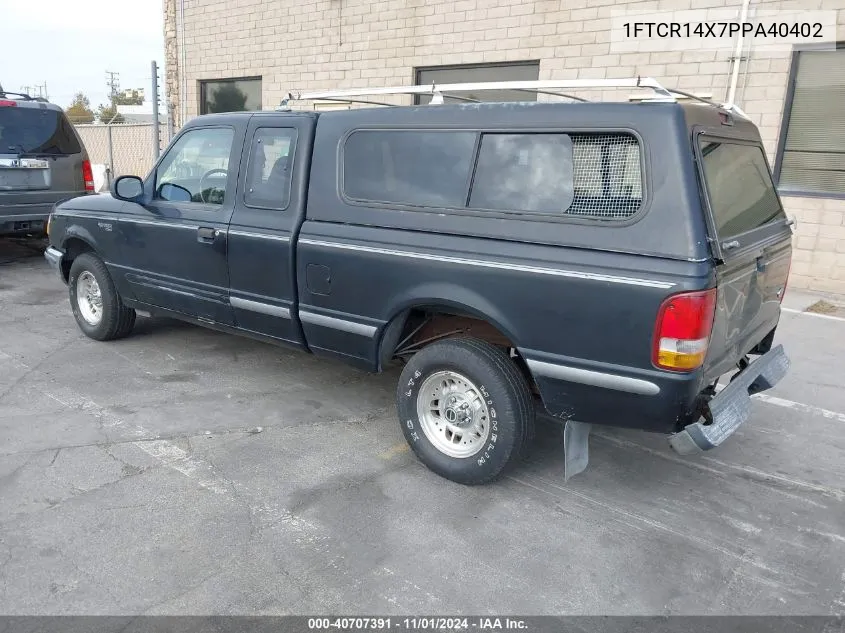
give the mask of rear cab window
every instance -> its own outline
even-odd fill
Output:
[[[698,138],[706,194],[709,201],[717,238],[724,243],[726,239],[741,236],[786,218],[774,185],[762,147],[757,144],[704,136]]]
[[[0,107],[0,154],[37,155],[67,155],[81,153],[82,150],[71,125],[62,112],[48,108],[15,106]]]

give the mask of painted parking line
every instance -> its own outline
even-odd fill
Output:
[[[752,395],[752,398],[777,406],[811,414],[818,415],[830,419],[845,423],[845,414],[813,405],[798,402],[762,393]],[[724,384],[720,384],[716,388],[717,393],[722,391],[728,385]]]
[[[822,416],[823,417],[845,423],[845,414],[815,406],[797,402],[761,393],[751,397],[773,405]]]
[[[783,308],[782,306],[781,311],[784,312],[824,319],[845,322],[845,318],[836,316],[804,311],[790,308]]]

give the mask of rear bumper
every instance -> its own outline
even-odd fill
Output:
[[[34,231],[42,232],[46,230],[46,223],[52,209],[52,204],[26,205],[0,206],[0,234],[7,234],[26,233]]]
[[[771,388],[783,378],[788,370],[790,362],[780,344],[750,364],[732,380],[733,381],[708,402],[708,406],[712,419],[712,423],[706,424],[699,422],[688,425],[681,431],[670,436],[669,441],[673,449],[680,454],[686,455],[708,450],[720,445],[738,429],[750,417],[751,407],[751,395]]]

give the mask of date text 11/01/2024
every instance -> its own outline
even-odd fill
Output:
[[[521,630],[526,631],[528,627],[525,620],[516,618],[485,617],[473,618],[460,617],[456,618],[434,616],[430,617],[405,617],[401,618],[379,617],[336,617],[308,618],[308,629],[312,631],[361,630],[428,630],[437,631],[441,630],[456,631],[479,630]]]

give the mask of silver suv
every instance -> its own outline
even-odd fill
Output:
[[[70,198],[94,192],[94,180],[90,161],[80,138],[60,107],[25,94],[0,91],[0,235],[41,234],[45,232],[48,217],[54,204]]]

